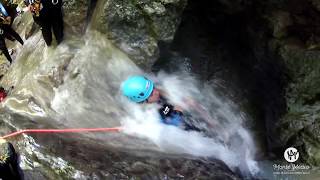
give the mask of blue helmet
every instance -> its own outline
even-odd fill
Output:
[[[127,96],[129,99],[137,103],[142,102],[148,99],[152,92],[154,87],[154,83],[150,80],[143,76],[132,76],[127,79],[127,80],[123,82],[122,87],[121,87],[123,95]]]

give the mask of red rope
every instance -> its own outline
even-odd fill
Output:
[[[118,132],[122,130],[122,128],[120,127],[115,127],[113,128],[84,128],[66,129],[30,129],[20,130],[16,132],[11,133],[7,135],[0,137],[0,139],[4,139],[12,137],[25,133],[71,133],[88,132]]]

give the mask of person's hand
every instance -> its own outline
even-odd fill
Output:
[[[32,13],[34,13],[34,8],[31,4],[29,5],[28,6],[28,10]]]
[[[186,97],[188,98],[183,98],[183,101],[190,107],[195,107],[199,105],[200,104],[196,103],[197,102],[190,97]]]
[[[32,14],[36,14],[38,10],[36,6],[34,5],[29,5],[28,8],[29,10]]]
[[[182,108],[178,106],[174,106],[174,110],[177,111],[181,112],[182,114],[183,110]]]
[[[10,24],[11,23],[11,19],[13,19],[9,16],[5,17],[5,24]]]

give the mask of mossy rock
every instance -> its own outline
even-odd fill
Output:
[[[64,22],[66,26],[65,31],[66,29],[67,33],[70,33],[78,35],[82,35],[84,32],[84,31],[86,24],[86,19],[88,7],[88,0],[67,0],[69,1],[64,1],[63,5],[64,17]]]
[[[294,146],[299,147],[300,151],[304,152],[303,160],[313,165],[320,165],[320,155],[319,151],[320,143],[320,129],[319,125],[320,119],[320,62],[320,51],[312,50],[312,51],[304,49],[293,48],[288,45],[282,47],[280,53],[286,65],[290,79],[290,82],[286,91],[286,96],[288,111],[287,113],[278,124],[280,135],[281,133],[281,139],[283,143],[289,146]]]
[[[107,35],[107,37],[115,43],[119,48],[125,52],[141,67],[150,68],[155,61],[159,56],[158,41],[164,41],[168,42],[172,41],[176,30],[180,22],[181,16],[187,2],[186,0],[158,0],[154,1],[150,0],[125,0],[119,1],[115,0],[111,0],[106,2],[101,2],[96,6],[101,8],[97,9],[98,13],[93,20],[93,28]]]

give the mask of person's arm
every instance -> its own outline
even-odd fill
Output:
[[[219,122],[213,118],[211,116],[205,108],[204,106],[190,98],[188,99],[186,99],[185,102],[191,107],[198,112],[207,123],[208,126],[215,129],[216,130],[218,130],[221,136],[225,142],[227,142],[229,138],[229,136],[227,132],[223,126],[219,124]]]
[[[184,112],[182,111],[184,111],[182,107],[178,106],[174,105],[176,106],[173,106],[173,110],[178,111],[182,113]],[[164,91],[159,89],[160,95],[162,97],[168,97],[168,94]]]
[[[184,109],[183,111],[182,107],[178,106],[174,106],[174,110],[176,111],[180,111],[179,112],[183,113]]]
[[[0,11],[2,15],[3,13],[3,16],[8,16],[8,14],[5,8],[1,2],[0,3]]]
[[[4,25],[5,24],[10,24],[12,19],[11,16],[9,16],[5,17]]]
[[[0,17],[1,21],[0,19],[2,25],[3,24],[10,24],[11,20],[11,18],[9,15],[8,17],[4,16],[1,15]]]
[[[206,121],[210,127],[214,127],[219,126],[217,122],[212,118],[203,105],[202,105],[191,98],[185,98],[184,102],[190,107],[200,114]]]
[[[33,14],[31,15],[38,16],[39,16],[39,15],[41,8],[41,2],[40,4],[36,3],[31,4],[28,0],[25,0],[24,3],[27,7],[28,11],[29,11]]]

